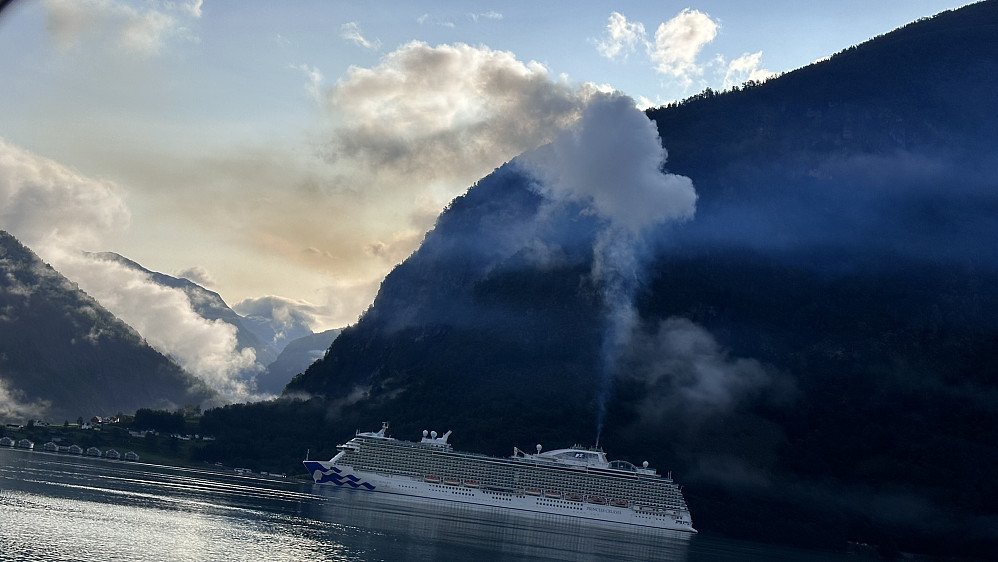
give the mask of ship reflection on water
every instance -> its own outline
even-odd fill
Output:
[[[549,560],[605,560],[609,559],[687,561],[691,533],[638,527],[614,523],[605,524],[574,518],[380,493],[374,493],[315,485],[314,491],[329,500],[316,505],[321,512],[310,515],[325,522],[368,530],[371,550],[387,550],[406,559],[446,560],[480,551],[485,558],[492,559],[497,555],[510,560],[536,559]]]

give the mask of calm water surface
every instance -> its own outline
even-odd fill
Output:
[[[558,517],[504,512],[486,508],[434,502],[429,506],[410,499],[236,474],[0,448],[0,560],[306,560],[359,561],[433,560],[445,561],[584,560],[658,560],[691,562],[734,560],[841,560],[845,557],[722,540],[708,536],[600,526]]]

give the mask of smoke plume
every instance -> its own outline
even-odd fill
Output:
[[[618,94],[597,96],[585,107],[578,123],[559,134],[551,144],[524,157],[525,166],[539,181],[539,190],[552,201],[579,204],[603,221],[593,248],[592,278],[602,293],[605,309],[605,328],[601,352],[602,360],[600,384],[597,395],[597,442],[601,430],[607,402],[618,360],[636,326],[638,316],[633,304],[634,296],[640,285],[647,234],[652,227],[671,221],[683,220],[693,217],[697,197],[691,180],[687,177],[665,173],[662,169],[667,157],[654,124],[637,108],[631,98]]]

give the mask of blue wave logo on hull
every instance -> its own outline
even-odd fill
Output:
[[[305,463],[315,482],[321,484],[333,484],[337,486],[348,486],[355,489],[362,488],[373,491],[376,487],[369,483],[361,481],[358,477],[348,473],[345,473],[335,466],[325,471],[319,462],[305,462]]]

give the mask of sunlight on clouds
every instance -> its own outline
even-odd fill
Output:
[[[611,12],[606,28],[607,37],[597,43],[597,49],[601,55],[612,60],[620,56],[624,58],[635,51],[636,47],[640,45],[647,45],[646,33],[644,26],[641,22],[628,22],[625,16],[617,12]]]
[[[660,24],[656,31],[653,41],[648,41],[643,23],[628,20],[622,13],[611,12],[606,27],[604,37],[596,42],[596,49],[604,57],[613,60],[627,57],[643,45],[657,73],[674,78],[686,90],[698,82],[700,87],[709,84],[720,84],[720,90],[729,89],[749,81],[762,82],[775,74],[761,67],[762,51],[744,54],[729,62],[719,53],[708,62],[699,64],[697,60],[705,46],[717,37],[719,26],[710,16],[699,11],[687,8],[668,21]],[[644,108],[661,105],[669,100],[654,100],[641,96],[638,105]]]
[[[108,232],[125,230],[130,223],[130,214],[120,189],[113,183],[86,177],[58,163],[9,144],[0,137],[0,223],[2,227],[29,246],[42,244],[79,247],[96,244]]]
[[[574,121],[589,90],[584,86],[574,86],[563,80],[552,80],[542,63],[520,61],[510,52],[462,44],[433,46],[414,41],[385,56],[375,68],[351,67],[329,92],[329,107],[343,122],[330,144],[333,159],[347,158],[379,176],[410,185],[445,178],[466,187],[487,171],[518,154],[550,140],[553,133]]]
[[[693,77],[702,75],[702,68],[696,64],[695,59],[704,46],[716,37],[718,26],[707,14],[687,8],[667,22],[660,24],[655,34],[654,42],[649,48],[649,55],[658,72],[678,78],[686,85],[692,84]]]
[[[189,280],[205,288],[212,289],[216,285],[215,281],[207,270],[207,269],[201,266],[193,266],[175,273],[175,277]]]
[[[771,71],[760,67],[761,61],[762,51],[754,53],[746,53],[730,62],[727,66],[727,70],[724,79],[723,88],[728,89],[742,84],[749,81],[761,82],[766,80],[775,74]]]
[[[237,278],[217,267],[219,287],[242,284],[237,300],[274,292],[266,286],[295,287],[297,295],[323,308],[312,329],[337,328],[352,322],[371,303],[383,276],[415,250],[446,204],[492,170],[521,153],[551,141],[557,132],[576,122],[587,99],[607,87],[573,83],[551,76],[543,64],[519,61],[512,53],[461,44],[435,46],[413,41],[382,57],[379,63],[368,68],[352,67],[321,95],[327,124],[316,134],[315,153],[295,152],[276,146],[246,146],[199,157],[193,161],[160,161],[155,171],[158,213],[182,218],[208,240],[224,236],[232,246],[225,253],[260,260],[269,265],[251,279]],[[318,87],[318,70],[298,65],[310,77],[309,88]],[[205,197],[224,198],[226,205],[204,205]],[[303,291],[306,282],[314,288],[320,283],[334,290]],[[208,253],[191,257],[199,263],[210,263]]]
[[[56,269],[79,284],[80,288],[93,297],[116,316],[141,334],[151,346],[175,361],[188,372],[196,376],[221,395],[226,402],[244,402],[255,398],[252,379],[259,369],[254,352],[251,348],[238,349],[235,327],[221,320],[210,321],[197,314],[183,291],[162,286],[152,281],[147,274],[110,260],[96,259],[79,254],[49,249],[46,253],[50,256]]]
[[[127,228],[130,215],[117,188],[111,183],[83,176],[51,160],[38,156],[0,140],[0,224],[65,276],[73,281],[115,315],[134,328],[157,350],[171,357],[189,372],[199,377],[229,400],[244,401],[253,397],[253,389],[246,377],[255,373],[255,356],[251,349],[237,349],[234,327],[223,322],[211,322],[197,316],[184,292],[156,285],[145,275],[116,263],[88,258],[78,252],[79,248],[99,245],[107,235]]]

